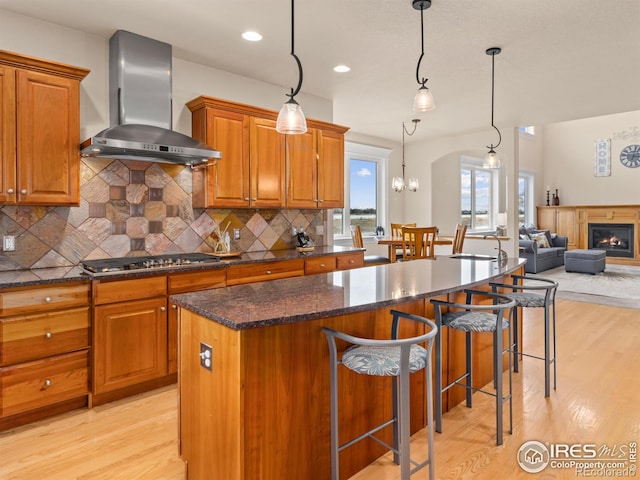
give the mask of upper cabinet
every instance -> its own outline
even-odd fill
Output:
[[[80,201],[79,106],[80,81],[88,74],[89,70],[4,51],[0,51],[0,155],[0,204],[48,205],[78,205]]]
[[[277,112],[208,97],[201,96],[187,103],[188,108],[192,111],[192,136],[222,152],[222,157],[214,166],[194,171],[193,200],[195,207],[206,208],[214,207],[223,208],[249,207],[254,208],[342,208],[343,202],[344,135],[348,128],[308,119],[308,133],[301,135],[283,135],[276,132],[275,127]]]

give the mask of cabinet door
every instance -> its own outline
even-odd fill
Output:
[[[166,299],[162,297],[100,306],[95,308],[93,353],[94,357],[93,393],[97,394],[107,392],[164,376],[168,373],[167,346],[167,322]]]
[[[250,177],[251,207],[260,208],[280,208],[285,206],[285,136],[280,134],[276,130],[276,121],[252,117],[250,121]]]
[[[568,247],[576,248],[578,239],[577,228],[576,211],[571,209],[558,209],[556,214],[557,232],[560,235],[567,236],[568,240]]]
[[[344,205],[344,135],[328,131],[322,131],[319,137],[318,144],[318,206],[323,209],[334,208],[342,208]]]
[[[249,124],[248,115],[216,109],[206,109],[206,143],[222,153],[222,157],[216,165],[207,169],[207,207],[222,207],[233,208],[249,206]]]
[[[67,78],[28,71],[17,70],[17,121],[18,203],[25,204],[64,205],[78,205],[80,188],[79,169],[80,162],[79,145],[79,81]]]
[[[287,206],[291,208],[317,208],[318,204],[318,200],[317,167],[318,163],[317,156],[317,132],[313,129],[309,129],[305,134],[289,135],[286,136],[286,147],[288,171]]]
[[[540,229],[548,229],[552,232],[557,233],[556,216],[556,209],[552,208],[544,208],[538,207],[537,212],[537,227]]]
[[[15,136],[15,69],[8,67],[0,66],[0,203],[15,203],[16,197],[16,175]]]

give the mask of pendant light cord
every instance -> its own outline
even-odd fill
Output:
[[[421,6],[420,10],[421,14],[421,54],[418,61],[416,71],[416,79],[418,84],[424,87],[428,79],[424,78],[420,79],[419,73],[421,62],[424,56],[424,25],[423,16],[424,8]]]
[[[291,94],[285,94],[292,99],[298,94],[301,88],[303,80],[303,71],[301,63],[299,59],[295,53],[294,42],[294,0],[291,0],[291,55],[295,60],[297,64],[299,72],[299,80],[296,88],[291,88]]]
[[[499,130],[494,123],[494,93],[495,87],[494,89],[495,69],[495,55],[499,52],[494,51],[491,55],[492,59],[492,74],[491,97],[491,126],[497,131],[499,138],[499,142],[495,145],[492,144],[486,147],[492,150],[496,148],[500,145],[501,141],[501,134]]]
[[[420,119],[414,119],[412,120],[414,127],[410,134],[408,130],[407,130],[404,121],[402,124],[403,129],[402,136],[402,176],[403,182],[405,177],[405,132],[408,136],[412,136],[416,132],[417,124],[419,123]]]

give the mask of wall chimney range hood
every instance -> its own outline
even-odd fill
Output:
[[[171,45],[119,29],[111,38],[109,44],[109,105],[111,126],[83,142],[81,148],[81,156],[168,163],[187,165],[207,164],[209,160],[221,158],[220,152],[188,136],[172,130],[172,50]]]

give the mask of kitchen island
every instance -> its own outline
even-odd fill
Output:
[[[434,260],[422,260],[174,295],[170,298],[180,307],[180,359],[179,363],[180,421],[180,454],[187,464],[188,478],[194,480],[207,478],[244,479],[330,479],[330,421],[328,345],[321,328],[326,326],[360,336],[378,338],[388,336],[390,325],[389,309],[393,308],[433,318],[430,298],[460,299],[461,291],[469,287],[488,290],[488,281],[507,280],[510,274],[522,274],[524,260],[512,258],[502,268],[494,261],[439,257]],[[390,380],[386,378],[364,376],[342,370],[340,374],[340,442],[391,416]],[[341,453],[341,478],[347,478],[386,452],[379,444],[366,439]],[[443,333],[443,363],[446,377],[455,375],[464,369],[462,337],[451,334],[445,329]],[[475,383],[480,387],[492,380],[491,337],[476,340],[474,363],[485,367],[476,369]],[[412,433],[425,426],[424,377],[418,373],[412,376]],[[450,405],[458,403],[462,397],[451,391]],[[406,330],[404,334],[413,335],[418,330]],[[210,365],[205,350],[211,351]],[[383,433],[390,440],[391,430]]]

